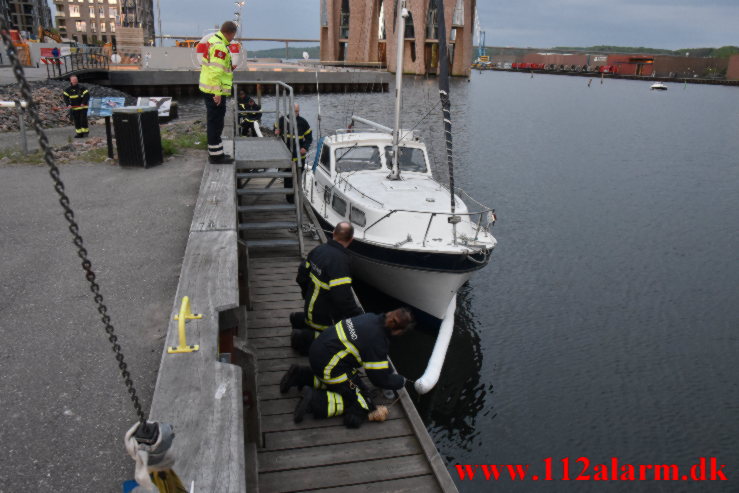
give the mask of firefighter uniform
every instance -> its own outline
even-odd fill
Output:
[[[253,100],[254,99],[250,97],[239,102],[239,131],[241,136],[254,136],[254,124],[256,121],[258,126],[261,121],[261,106]]]
[[[375,407],[368,395],[367,389],[358,376],[359,369],[364,368],[367,376],[375,386],[386,389],[397,390],[404,386],[406,379],[392,370],[388,361],[389,337],[385,324],[385,314],[364,314],[340,322],[320,334],[311,347],[309,356],[310,368],[294,366],[289,369],[280,385],[280,391],[285,392],[292,386],[307,386],[317,389],[303,394],[304,398],[299,404],[304,412],[311,412],[316,419],[344,415],[344,423],[350,427],[357,427]],[[302,420],[302,414],[296,414],[296,421]]]
[[[88,119],[87,115],[90,96],[89,91],[81,85],[78,84],[74,85],[70,85],[63,93],[64,104],[70,108],[71,116],[74,124],[76,133],[75,138],[87,137],[89,130]]]
[[[309,253],[307,258],[299,267],[296,281],[300,287],[304,300],[303,320],[298,321],[307,328],[302,335],[295,337],[293,347],[305,355],[312,341],[322,331],[340,320],[362,314],[362,310],[357,304],[351,288],[350,258],[347,249],[331,238],[327,243],[318,246]]]
[[[199,81],[199,89],[203,93],[207,112],[207,134],[209,159],[211,163],[217,163],[225,158],[221,136],[224,127],[226,110],[226,98],[232,94],[233,72],[231,54],[229,48],[229,42],[220,31],[208,39],[208,47],[201,64],[201,71]],[[212,98],[216,95],[222,96],[221,105],[216,105]]]
[[[294,141],[296,135],[292,132],[291,125],[288,118],[282,115],[275,124],[275,129],[279,129],[281,137],[290,151],[292,156],[292,161],[297,163],[301,170],[305,167],[305,156],[300,156],[300,149],[303,148],[307,151],[310,147],[313,141],[312,130],[308,122],[302,117],[296,114],[298,146],[295,150]],[[292,188],[292,178],[284,178],[284,188]],[[293,195],[287,195],[288,202],[293,203],[294,199]],[[302,157],[298,162],[298,156]]]

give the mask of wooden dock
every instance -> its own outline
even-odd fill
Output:
[[[289,347],[289,313],[303,308],[300,292],[294,280],[300,258],[301,235],[307,251],[320,243],[322,232],[314,229],[308,215],[286,206],[281,171],[253,171],[289,166],[289,154],[278,139],[244,139],[237,143],[237,165],[207,165],[204,171],[171,315],[179,313],[183,296],[189,296],[193,311],[203,318],[186,322],[187,345],[199,345],[199,351],[172,355],[166,348],[179,344],[178,321],[170,321],[149,419],[172,424],[176,434],[172,451],[176,461],[174,468],[188,490],[225,493],[315,491],[353,492],[366,491],[398,492],[403,491],[453,492],[457,490],[405,389],[390,403],[380,393],[376,401],[390,405],[390,419],[383,423],[366,423],[356,431],[345,428],[341,419],[314,420],[309,414],[301,424],[294,424],[292,414],[299,397],[295,389],[282,396],[277,383],[291,363],[308,364]],[[291,231],[290,226],[300,224],[300,229]]]
[[[258,407],[261,418],[261,448],[257,450],[258,486],[261,492],[321,491],[328,490],[345,492],[364,491],[456,491],[454,484],[406,391],[402,390],[394,404],[377,391],[375,401],[390,405],[390,419],[383,423],[366,423],[358,430],[347,429],[340,418],[316,420],[309,416],[300,424],[294,424],[292,413],[299,399],[296,388],[283,396],[279,391],[279,380],[292,363],[307,365],[307,358],[300,357],[291,349],[289,341],[290,327],[288,316],[292,311],[302,311],[303,303],[295,278],[301,258],[294,243],[292,247],[249,250],[248,278],[251,309],[247,316],[247,343],[257,356]],[[250,167],[278,167],[277,160],[290,158],[279,139],[244,139],[237,147],[237,177],[250,177],[240,179],[239,208],[259,204],[263,209],[240,213],[240,222],[284,224],[295,222],[295,212],[280,207],[286,202],[281,183],[270,178],[260,178],[259,173],[243,174]],[[289,243],[294,236],[288,230],[242,229],[241,238],[246,243],[270,241],[267,237]],[[318,245],[323,233],[307,218],[304,222],[306,251]],[[277,193],[248,194],[249,190],[264,190],[270,185]]]

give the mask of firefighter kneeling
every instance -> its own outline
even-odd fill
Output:
[[[307,413],[312,413],[315,419],[344,415],[344,425],[350,428],[358,428],[365,419],[384,422],[389,411],[383,406],[375,406],[369,397],[368,389],[359,377],[358,370],[363,367],[371,382],[379,388],[397,390],[405,385],[406,379],[392,370],[388,361],[389,337],[398,337],[414,327],[413,314],[406,308],[401,308],[384,314],[365,314],[345,320],[323,331],[311,346],[309,356],[310,367],[291,366],[280,382],[280,393],[285,393],[294,386],[303,391],[294,413],[294,421],[299,424]]]

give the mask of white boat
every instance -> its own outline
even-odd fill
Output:
[[[391,179],[393,139],[391,133],[381,132],[341,132],[323,139],[317,164],[304,174],[303,188],[306,201],[310,204],[323,228],[330,230],[340,221],[350,221],[355,229],[355,238],[349,249],[352,256],[352,268],[357,277],[392,296],[440,319],[444,318],[449,302],[473,272],[487,265],[496,242],[489,229],[495,219],[494,212],[460,191],[454,196],[455,212],[451,211],[451,195],[448,188],[433,178],[425,145],[410,132],[400,142],[400,180]]]
[[[414,132],[400,129],[400,102],[402,87],[403,59],[402,52],[406,11],[403,1],[398,13],[398,38],[395,126],[391,128],[356,116],[352,117],[353,123],[365,125],[368,130],[341,129],[332,135],[321,138],[313,166],[303,174],[303,194],[324,229],[331,230],[339,221],[350,221],[355,229],[354,241],[349,248],[356,277],[392,296],[439,319],[444,319],[458,290],[474,272],[488,264],[496,241],[489,230],[496,219],[494,211],[476,201],[459,189],[453,195],[449,188],[433,177],[426,147]],[[448,88],[448,76],[439,80]],[[447,118],[449,136],[451,132],[451,123]]]
[[[667,90],[668,88],[664,83],[660,82],[653,83],[650,87],[651,90]]]

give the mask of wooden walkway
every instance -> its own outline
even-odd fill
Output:
[[[236,215],[233,198],[234,169],[232,165],[212,166],[206,165],[192,221],[155,388],[149,419],[172,424],[175,430],[172,452],[176,460],[174,469],[188,489],[194,484],[195,491],[242,492],[246,490],[242,369],[219,357],[219,334],[223,328],[226,313],[238,309],[239,301],[237,242]],[[179,345],[178,324],[173,317],[179,313],[183,296],[188,296],[194,313],[202,314],[202,319],[186,322],[187,345],[200,345],[197,352],[170,355],[166,348]]]
[[[382,492],[421,491],[427,492],[456,491],[455,485],[405,390],[390,408],[390,419],[383,423],[366,423],[356,430],[345,428],[340,417],[316,421],[309,414],[301,424],[294,424],[292,413],[299,399],[296,388],[283,396],[279,391],[279,380],[292,363],[307,364],[307,358],[299,357],[289,346],[290,327],[288,316],[292,311],[301,311],[303,303],[295,278],[301,258],[295,241],[295,234],[287,230],[253,228],[240,230],[240,237],[247,244],[283,239],[284,247],[248,250],[248,290],[252,308],[247,314],[246,346],[257,355],[258,410],[260,415],[260,446],[256,452],[259,491],[263,493],[305,491],[357,492],[364,491]],[[276,193],[238,194],[239,222],[285,224],[296,221],[295,211],[277,207],[285,203],[285,195]],[[286,156],[284,145],[278,140],[261,139],[261,142],[241,142],[237,147],[237,176],[244,176],[239,168],[258,162],[267,169]],[[241,181],[240,189],[264,189],[274,178],[256,178],[259,173],[254,173],[255,178]],[[320,243],[320,235],[307,231],[304,239],[306,252]],[[391,404],[377,391],[376,402]],[[271,186],[280,190],[283,185],[279,178]],[[304,219],[306,231],[313,226],[309,219]]]

